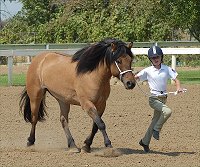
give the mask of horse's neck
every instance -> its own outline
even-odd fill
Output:
[[[98,69],[96,71],[98,74],[98,78],[103,81],[105,82],[105,81],[109,82],[112,76],[110,69],[110,68],[107,67],[105,63],[104,64],[100,64]]]
[[[110,70],[103,64],[102,64],[100,65],[99,65],[97,69],[96,69],[90,73],[89,73],[84,77],[87,77],[83,80],[87,79],[85,80],[88,80],[95,85],[98,85],[99,87],[103,87],[107,85],[110,85],[110,80],[112,75],[111,74]]]

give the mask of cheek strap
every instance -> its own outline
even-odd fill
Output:
[[[128,70],[122,71],[121,70],[118,65],[116,61],[115,60],[115,64],[119,71],[120,72],[119,75],[120,80],[122,81],[122,75],[128,72],[132,72],[133,74],[133,71],[132,70]]]

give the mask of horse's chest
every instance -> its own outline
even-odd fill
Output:
[[[90,99],[90,101],[97,102],[102,102],[107,100],[109,96],[110,92],[110,88],[101,87],[95,88],[94,88],[91,87],[87,89],[83,89],[82,95],[85,96],[87,96],[88,99]]]

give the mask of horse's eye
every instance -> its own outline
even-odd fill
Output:
[[[116,60],[117,64],[121,64],[121,61],[120,60]]]

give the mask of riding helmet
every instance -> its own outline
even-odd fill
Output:
[[[162,58],[161,59],[163,62],[163,53],[161,48],[157,46],[156,47],[155,45],[151,47],[148,51],[148,57],[149,59],[154,57],[161,56]]]

